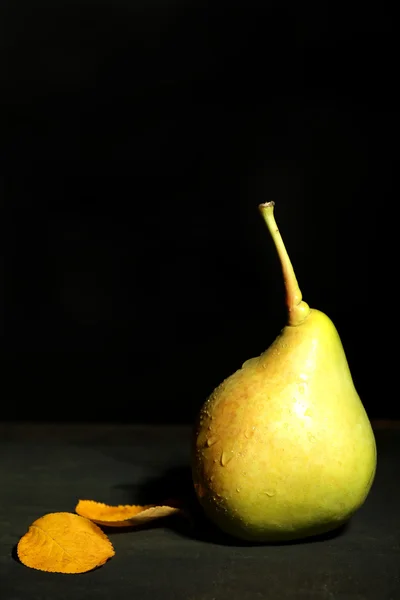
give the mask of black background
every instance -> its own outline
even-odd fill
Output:
[[[359,11],[333,3],[314,5],[254,2],[66,1],[18,1],[1,3],[1,149],[5,277],[1,414],[3,419],[139,422],[191,422],[210,390],[248,358],[265,350],[285,323],[283,285],[276,254],[257,209],[259,202],[276,201],[276,217],[295,267],[305,300],[333,318],[343,341],[357,389],[371,418],[398,418],[395,402],[397,309],[395,264],[398,138],[397,37],[394,19],[383,3]]]

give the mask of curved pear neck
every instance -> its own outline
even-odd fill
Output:
[[[286,301],[288,312],[288,325],[293,326],[300,325],[307,318],[310,313],[310,309],[307,303],[302,300],[302,294],[295,275],[293,267],[276,223],[274,215],[274,202],[267,202],[258,206],[273,240],[281,263],[286,293]]]

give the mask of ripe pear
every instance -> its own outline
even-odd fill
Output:
[[[259,207],[276,247],[282,267],[288,312],[287,324],[269,348],[259,356],[249,360],[215,389],[202,407],[195,427],[192,460],[193,481],[197,497],[209,519],[225,532],[240,539],[257,542],[274,542],[305,538],[330,531],[346,523],[365,500],[373,483],[376,467],[376,448],[374,436],[368,417],[355,388],[341,341],[334,324],[323,312],[311,308],[303,301],[293,268],[274,218],[274,202],[267,202]]]

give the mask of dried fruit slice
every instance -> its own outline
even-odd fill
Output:
[[[90,520],[72,513],[59,512],[57,513],[50,513],[38,519],[29,527],[28,531],[20,540],[17,547],[17,553],[20,560],[25,566],[43,571],[63,573],[81,573],[89,571],[102,565],[115,554],[114,548],[105,533],[94,523]]]
[[[129,527],[143,525],[156,520],[167,517],[180,512],[181,509],[175,506],[139,505],[126,505],[112,506],[102,503],[89,500],[79,500],[75,509],[78,514],[96,523],[104,526],[121,527]]]

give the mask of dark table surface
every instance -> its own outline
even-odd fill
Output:
[[[193,500],[189,467],[190,428],[185,426],[144,426],[89,424],[0,424],[0,600],[78,600],[82,598],[147,599],[217,600],[352,599],[400,600],[400,428],[379,422],[374,424],[378,449],[378,469],[373,488],[366,502],[345,530],[336,535],[313,541],[273,546],[240,544],[221,535],[194,510],[194,523],[175,516],[151,528],[107,532],[117,554],[102,567],[86,574],[68,575],[46,573],[25,567],[16,560],[15,547],[32,522],[48,512],[73,511],[79,498],[88,498],[112,504],[155,503],[171,496],[185,497],[189,505]]]

